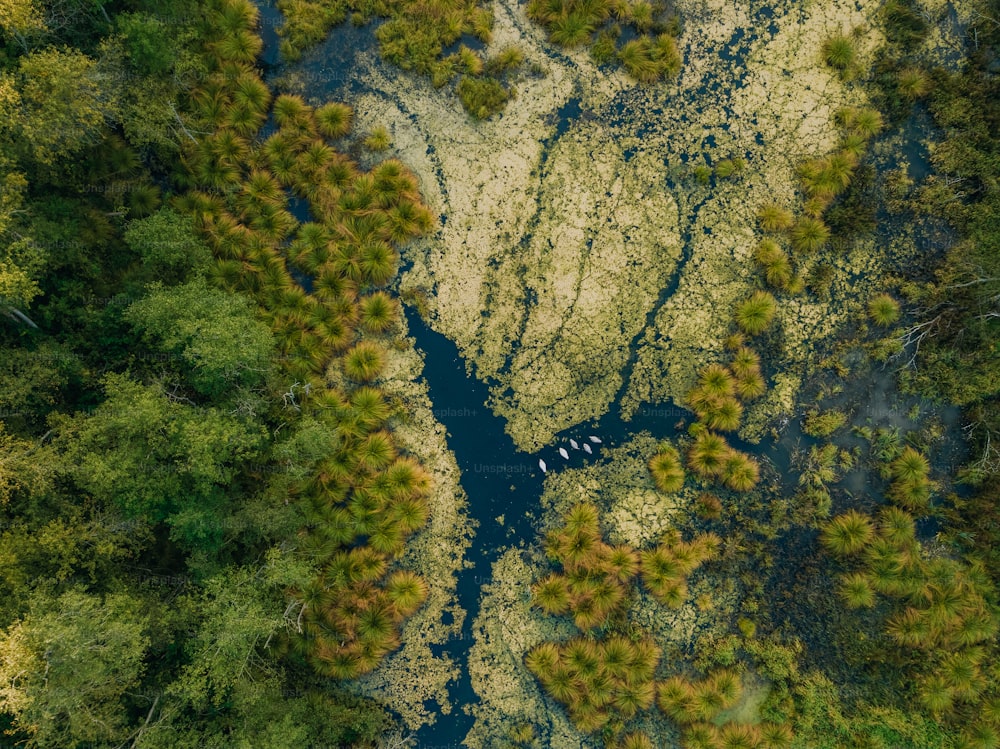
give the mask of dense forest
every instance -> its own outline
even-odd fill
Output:
[[[429,522],[432,474],[395,436],[407,409],[378,385],[393,352],[408,348],[396,280],[401,248],[437,226],[417,180],[382,128],[359,132],[351,101],[321,101],[274,89],[263,77],[260,10],[248,0],[174,1],[11,0],[0,4],[0,721],[7,747],[406,746],[392,705],[361,696],[350,685],[399,647],[403,625],[424,603],[437,580],[406,562],[407,543]],[[668,720],[685,747],[1000,747],[1000,506],[1000,1],[983,0],[966,34],[966,60],[955,70],[930,64],[917,53],[929,23],[913,1],[889,0],[881,9],[886,38],[870,70],[857,69],[849,36],[830,37],[820,53],[826,65],[867,93],[876,107],[838,110],[836,150],[799,165],[799,215],[774,204],[760,205],[752,268],[761,286],[730,309],[724,361],[703,362],[683,405],[694,419],[682,441],[663,441],[646,454],[649,488],[667,495],[698,481],[697,513],[646,549],[606,541],[598,506],[579,502],[530,544],[551,568],[524,588],[522,599],[568,634],[525,651],[523,664],[579,732],[613,747],[652,747],[641,721]],[[812,258],[872,229],[864,192],[873,138],[900,127],[916,110],[929,116],[938,132],[931,175],[893,205],[898,216],[947,226],[950,242],[867,303],[866,346],[898,369],[899,388],[929,404],[960,406],[966,457],[954,476],[932,478],[927,444],[873,431],[865,434],[881,484],[854,507],[832,499],[829,488],[848,460],[831,444],[814,448],[794,499],[840,607],[815,629],[836,639],[850,666],[826,678],[796,670],[797,645],[742,618],[686,674],[664,670],[671,656],[626,613],[640,590],[665,611],[688,599],[688,578],[730,564],[750,575],[756,554],[793,526],[748,501],[744,515],[725,514],[717,494],[749,496],[761,481],[762,465],[726,440],[768,388],[766,351],[779,305],[798,294],[823,294],[822,270],[799,273]],[[281,56],[293,62],[340,24],[375,25],[384,60],[447,90],[474,121],[503,117],[533,64],[513,45],[486,59],[466,43],[489,42],[493,16],[479,3],[282,1]],[[683,19],[663,4],[530,0],[525,11],[555,46],[586,47],[596,64],[625,72],[636,85],[656,85],[678,73]],[[745,696],[739,674],[748,664],[773,687],[754,715],[730,710]],[[815,410],[806,418],[806,434],[827,438],[847,422],[836,410]],[[691,176],[698,182],[738,177],[745,164],[737,156]],[[916,530],[929,517],[940,529],[931,549]],[[543,746],[526,725],[507,744]],[[845,647],[844,632],[875,633]]]

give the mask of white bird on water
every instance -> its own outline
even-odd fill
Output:
[[[570,444],[573,449],[579,449],[579,445],[578,444],[575,440],[571,438],[569,441]]]
[[[590,434],[589,439],[592,443],[598,444],[602,443],[602,440],[595,436],[591,435]]]
[[[583,450],[589,454],[592,454],[592,450],[589,444],[585,443],[583,445]]]
[[[569,459],[569,455],[565,448],[560,447],[558,450],[560,454],[563,458],[568,460]]]
[[[540,468],[543,473],[547,473],[547,467],[545,461],[541,459],[539,459],[538,463]]]

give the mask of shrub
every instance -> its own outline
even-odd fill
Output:
[[[510,97],[510,92],[496,79],[489,77],[471,77],[467,75],[460,80],[457,90],[463,106],[467,112],[477,119],[486,119],[504,108]]]

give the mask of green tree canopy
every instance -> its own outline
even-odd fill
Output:
[[[144,668],[143,659],[150,642],[145,632],[148,623],[140,601],[126,594],[114,594],[104,598],[72,589],[53,599],[38,595],[27,615],[0,635],[0,708],[12,715],[17,727],[31,736],[33,746],[63,749],[83,742],[116,744],[126,737],[128,730],[123,702],[127,693],[138,683]]]
[[[241,419],[214,408],[198,408],[171,399],[160,385],[145,386],[123,375],[111,374],[102,379],[107,399],[90,414],[81,413],[71,417],[53,417],[52,422],[58,432],[54,445],[62,456],[62,471],[81,489],[92,494],[96,500],[120,506],[129,516],[141,516],[154,523],[164,522],[171,527],[171,536],[186,548],[212,551],[221,541],[228,496],[242,463],[255,457],[264,443],[264,430],[255,422]]]
[[[154,286],[148,296],[130,306],[126,312],[126,319],[160,351],[176,357],[183,364],[192,385],[200,394],[218,396],[235,387],[255,385],[262,381],[273,353],[273,339],[270,329],[254,317],[249,300],[208,286],[201,278],[171,289]],[[180,248],[175,245],[158,252],[182,252],[184,248],[183,243]],[[179,233],[174,237],[182,243],[184,237]]]
[[[142,280],[172,283],[185,280],[192,272],[204,269],[211,259],[211,252],[198,237],[191,218],[168,208],[163,208],[149,217],[132,221],[127,226],[124,233],[125,242],[139,257]]]
[[[96,143],[105,125],[115,114],[114,88],[105,85],[95,60],[76,50],[51,48],[28,54],[21,58],[17,79],[20,100],[14,124],[18,135],[28,147],[31,157],[41,164],[52,165],[57,161],[73,155],[86,146]]]

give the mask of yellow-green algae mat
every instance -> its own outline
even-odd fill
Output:
[[[450,96],[373,60],[359,71],[370,91],[356,100],[360,130],[387,123],[400,157],[419,175],[426,200],[445,219],[436,234],[407,251],[414,263],[402,286],[429,290],[431,325],[455,341],[474,373],[493,385],[492,407],[507,420],[510,434],[521,449],[536,450],[561,430],[605,413],[624,386],[621,407],[627,416],[643,403],[680,399],[692,383],[696,368],[717,355],[734,306],[754,283],[755,209],[773,199],[794,208],[796,164],[835,148],[837,136],[831,117],[839,106],[866,104],[860,88],[848,86],[822,64],[820,48],[827,37],[863,28],[857,51],[864,66],[882,40],[874,19],[879,2],[778,3],[772,21],[751,14],[748,2],[680,3],[684,65],[677,80],[644,88],[620,72],[598,71],[584,51],[555,52],[516,2],[497,3],[493,50],[516,43],[545,68],[546,77],[526,77],[503,116],[480,124],[469,119]],[[766,418],[790,411],[811,350],[848,316],[859,313],[868,290],[880,285],[880,254],[861,247],[838,261],[831,300],[825,303],[802,296],[783,300],[779,314],[785,344],[768,397],[750,411],[748,438],[759,436]],[[734,155],[748,158],[743,176],[705,187],[682,175],[706,154],[713,163]],[[740,32],[741,66],[719,55]],[[557,123],[559,111],[570,102],[579,102],[580,115]],[[677,287],[661,305],[661,292]]]

